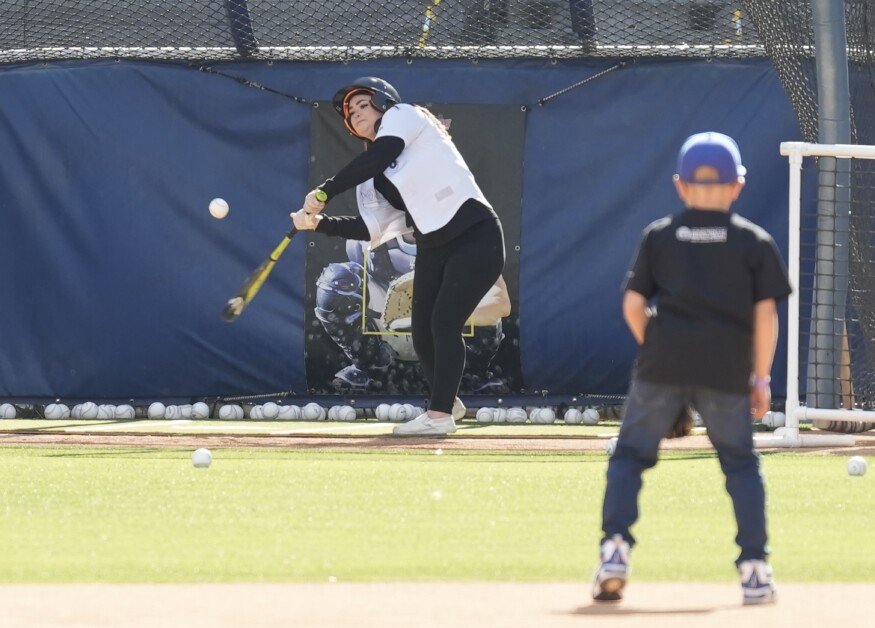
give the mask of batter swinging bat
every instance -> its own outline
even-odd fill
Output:
[[[222,318],[227,322],[233,322],[239,317],[244,309],[253,299],[271,272],[276,262],[297,232],[296,228],[292,228],[264,262],[252,273],[234,297],[229,300],[222,311]]]

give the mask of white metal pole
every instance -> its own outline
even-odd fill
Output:
[[[801,172],[803,157],[798,143],[781,143],[781,153],[789,157],[788,270],[792,291],[788,298],[787,329],[787,370],[785,416],[787,431],[793,431],[787,436],[794,438],[798,435],[799,421],[797,414],[799,406],[799,319],[800,249],[801,227],[800,221],[801,209]]]

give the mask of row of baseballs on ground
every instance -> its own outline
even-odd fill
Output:
[[[555,408],[548,407],[530,407],[526,408],[518,407],[503,408],[499,407],[480,407],[476,413],[476,420],[480,423],[492,423],[523,424],[528,422],[534,424],[552,424],[558,419]],[[600,419],[600,413],[594,408],[581,408],[573,407],[567,409],[562,418],[566,424],[596,425]]]

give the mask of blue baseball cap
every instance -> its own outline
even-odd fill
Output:
[[[677,173],[680,180],[689,183],[702,183],[723,184],[734,183],[746,174],[746,168],[742,165],[740,153],[736,142],[730,137],[724,134],[715,132],[705,132],[692,135],[685,141],[680,150],[678,157]],[[696,170],[704,166],[711,167],[717,171],[717,180],[696,181],[694,177]]]

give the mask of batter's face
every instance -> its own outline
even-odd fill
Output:
[[[371,102],[371,96],[368,94],[357,94],[352,97],[349,102],[349,123],[357,135],[365,139],[373,141],[376,137],[376,122],[381,119],[383,113],[373,106]]]

